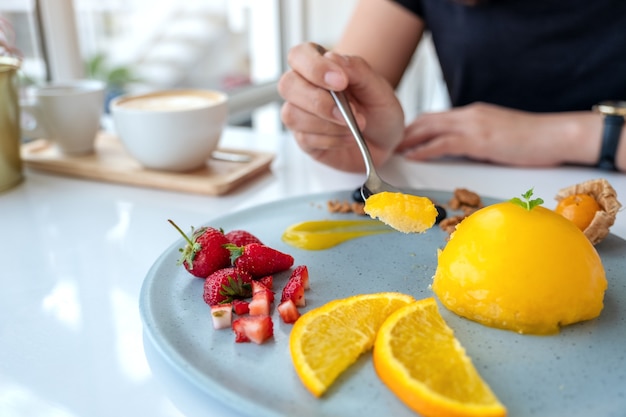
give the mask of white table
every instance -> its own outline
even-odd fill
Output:
[[[298,149],[288,133],[279,136],[254,134],[251,130],[230,128],[224,134],[223,145],[273,151],[277,156],[269,173],[225,196],[211,197],[154,190],[67,178],[27,170],[25,182],[0,196],[0,336],[0,416],[115,417],[227,416],[235,413],[209,399],[171,369],[149,344],[144,345],[138,306],[138,297],[144,276],[156,258],[179,237],[165,219],[172,218],[186,228],[239,209],[296,195],[356,188],[364,180],[362,175],[341,173],[316,163]],[[457,161],[410,163],[398,158],[380,172],[389,182],[399,185],[450,191],[458,187],[466,187],[484,196],[507,199],[534,187],[535,195],[543,197],[548,207],[555,207],[553,197],[560,188],[593,178],[606,177],[626,203],[626,175],[575,167],[548,169],[520,169]],[[614,234],[626,239],[626,214],[621,212],[612,230]]]

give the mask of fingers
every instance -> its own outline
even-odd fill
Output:
[[[383,77],[375,73],[363,58],[328,52],[321,55],[318,46],[310,43],[296,46],[290,51],[288,59],[291,69],[282,76],[278,84],[278,91],[285,100],[281,110],[281,118],[286,127],[292,131],[300,147],[315,158],[332,166],[347,170],[362,170],[363,164],[360,158],[355,158],[359,151],[343,118],[328,90],[343,91],[348,97],[357,123],[370,143],[370,150],[378,161],[385,161],[401,139],[404,126],[404,114],[393,89]]]
[[[458,156],[463,154],[458,146],[455,146],[461,138],[458,135],[452,134],[437,136],[436,140],[432,140],[424,142],[409,148],[405,148],[402,152],[405,157],[413,160],[420,161],[438,158],[445,156]]]
[[[288,55],[288,63],[290,67],[313,85],[327,89],[341,91],[348,87],[348,78],[342,68],[337,63],[325,58],[324,54],[320,54],[319,47],[317,44],[309,43],[298,45],[291,49]]]
[[[451,156],[468,155],[472,149],[478,147],[483,141],[482,137],[479,141],[476,136],[480,136],[476,131],[474,118],[468,116],[470,110],[461,108],[443,112],[425,113],[421,115],[405,129],[404,138],[397,150],[409,159],[418,160],[424,160],[438,158],[444,156]]]
[[[307,113],[316,115],[328,121],[333,121],[332,110],[334,106],[334,102],[327,90],[316,86],[304,78],[299,74],[293,70],[285,73],[281,78],[278,85],[279,94],[284,98],[286,103],[290,104],[293,107],[301,109]],[[293,114],[292,117],[283,121],[291,128],[289,121],[303,114]]]
[[[343,118],[335,104],[328,90],[345,90],[348,86],[348,75],[344,68],[348,60],[341,55],[330,52],[321,55],[316,44],[308,43],[292,48],[289,55],[289,63],[293,67],[280,78],[278,85],[278,92],[285,100],[281,113],[282,121],[290,130],[318,135],[326,134],[343,136],[349,133]],[[353,105],[356,121],[362,129],[365,124],[365,119]]]
[[[292,69],[283,74],[278,84],[278,91],[288,105],[284,107],[282,113],[284,122],[289,129],[300,129],[307,125],[311,125],[312,121],[316,118],[331,122],[342,124],[342,117],[335,110],[335,104],[328,92],[329,89],[338,90],[344,90],[348,84],[348,77],[337,63],[321,55],[316,44],[308,43],[295,46],[290,50],[288,60]],[[299,120],[302,116],[306,120]]]
[[[525,113],[482,103],[475,103],[445,112],[420,115],[411,125],[406,128],[402,144],[396,149],[410,159],[421,160],[437,158],[443,156],[463,156],[475,159],[510,164],[526,163],[527,155],[531,147],[528,133],[534,119]]]
[[[298,132],[306,132],[317,135],[345,136],[349,134],[349,130],[343,121],[341,114],[336,114],[340,111],[335,107],[328,110],[320,110],[311,112],[305,108],[307,106],[299,106],[294,103],[286,102],[282,105],[281,112],[281,118],[284,124],[291,130]],[[321,117],[320,114],[331,114],[328,118]],[[334,107],[334,103],[331,98],[330,105]],[[312,105],[313,109],[321,106]],[[329,97],[331,96],[326,92]]]
[[[308,153],[323,152],[341,149],[342,150],[348,147],[352,147],[354,141],[351,137],[344,135],[331,136],[314,134],[309,132],[294,132],[294,137],[301,149]]]
[[[436,113],[426,113],[422,114],[409,125],[405,129],[404,138],[398,149],[399,152],[403,152],[425,143],[441,135],[448,134],[456,131],[456,127],[457,122],[452,112],[440,112]]]

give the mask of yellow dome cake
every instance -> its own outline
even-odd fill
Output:
[[[440,251],[432,288],[444,306],[459,315],[489,326],[507,329],[522,333],[545,334],[558,332],[561,326],[598,317],[601,311],[607,283],[603,266],[596,250],[580,229],[562,216],[529,200],[532,195],[532,190],[523,195],[527,201],[517,199],[492,205],[476,211],[459,224],[444,249]]]

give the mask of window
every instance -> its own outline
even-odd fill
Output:
[[[23,70],[26,82],[89,77],[109,80],[114,93],[182,87],[221,89],[231,96],[231,124],[252,124],[256,129],[274,131],[282,128],[278,116],[279,97],[276,91],[276,82],[286,67],[286,53],[291,46],[309,40],[330,46],[338,39],[356,1],[313,0],[86,0],[3,0],[0,4],[0,14],[11,22],[16,32],[17,45],[24,55]],[[445,107],[446,95],[433,51],[427,38],[398,92],[408,117],[425,110]]]

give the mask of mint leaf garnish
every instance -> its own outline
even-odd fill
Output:
[[[520,197],[515,197],[510,200],[510,202],[524,208],[529,211],[535,207],[544,203],[544,200],[540,198],[532,199],[533,193],[534,188],[531,188],[526,192],[521,195],[523,199],[518,198]]]

